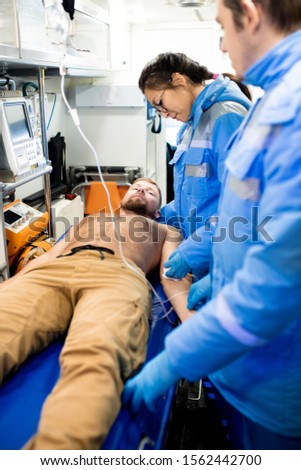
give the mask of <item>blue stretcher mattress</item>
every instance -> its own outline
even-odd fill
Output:
[[[0,450],[19,450],[36,431],[42,406],[44,401],[53,388],[59,376],[60,371],[59,362],[59,355],[63,345],[63,339],[53,343],[40,353],[29,359],[20,367],[18,371],[8,378],[0,388]],[[126,407],[122,408],[101,449],[122,450],[149,449],[163,449],[175,391],[175,386],[168,391],[165,397],[158,398],[156,402],[155,411],[151,412],[145,408],[141,410],[139,414],[135,415]],[[177,317],[173,311],[167,319],[158,300],[153,294],[153,301],[151,327],[147,350],[147,361],[156,355],[163,349],[165,336],[178,324]],[[164,302],[166,298],[161,285],[157,273],[152,273],[148,278]],[[165,302],[166,310],[170,310],[170,303]]]

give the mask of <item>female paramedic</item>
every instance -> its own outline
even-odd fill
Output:
[[[240,125],[251,104],[249,90],[232,75],[215,75],[199,64],[182,53],[165,52],[160,54],[146,65],[142,71],[139,80],[139,87],[147,99],[163,117],[176,119],[184,123],[178,134],[176,151],[170,164],[174,165],[174,200],[162,208],[160,221],[179,227],[185,240],[169,259],[165,266],[169,268],[166,276],[181,278],[190,271],[199,278],[207,273],[196,270],[200,264],[198,259],[191,260],[190,251],[196,249],[195,244],[198,240],[194,235],[197,227],[203,226],[216,211],[220,191],[226,153],[226,144],[234,132]]]

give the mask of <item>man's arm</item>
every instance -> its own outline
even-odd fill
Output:
[[[182,240],[180,233],[174,228],[169,226],[165,226],[166,234],[162,249],[162,253],[160,267],[160,278],[164,291],[181,321],[182,322],[194,314],[195,310],[188,310],[187,305],[188,294],[191,284],[191,277],[188,276],[176,281],[167,279],[163,276],[164,270],[164,264],[167,260],[172,252],[178,247]]]
[[[177,279],[179,279],[189,272],[190,272],[198,278],[201,278],[208,273],[212,249],[212,241],[216,228],[218,217],[217,215],[213,215],[204,226],[197,228],[197,230],[185,240],[180,245],[171,258],[169,258],[167,265],[168,269],[167,276]]]

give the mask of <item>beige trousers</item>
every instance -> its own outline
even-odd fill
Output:
[[[150,292],[143,273],[137,266],[130,262],[139,275],[126,266],[121,259],[113,255],[104,253],[105,259],[101,261],[99,251],[81,251],[69,257],[63,257],[30,270],[14,282],[0,289],[0,383],[28,357],[44,348],[54,339],[68,332],[66,340],[60,356],[61,376],[56,385],[44,404],[37,433],[26,445],[26,449],[99,449],[120,409],[120,396],[123,389],[123,381],[144,361],[148,334],[148,316],[150,312],[151,300]]]

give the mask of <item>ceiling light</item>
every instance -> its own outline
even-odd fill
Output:
[[[207,0],[178,0],[178,5],[182,7],[199,7],[207,3]]]

